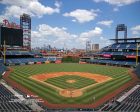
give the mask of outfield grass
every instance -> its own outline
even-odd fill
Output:
[[[45,82],[49,83],[58,87],[65,89],[70,88],[75,89],[79,89],[87,86],[93,84],[97,82],[92,79],[87,78],[73,75],[66,75],[64,76],[56,77],[47,79]],[[75,80],[75,82],[73,83],[68,83],[67,80]]]
[[[61,64],[49,64],[35,65],[17,66],[11,67],[14,69],[12,73],[11,73],[9,77],[13,80],[24,86],[32,91],[41,97],[45,98],[47,100],[52,103],[61,104],[66,104],[64,103],[71,104],[89,104],[93,103],[93,97],[95,97],[95,101],[101,98],[105,95],[111,92],[120,87],[127,82],[131,80],[131,78],[128,74],[128,69],[126,68],[114,67],[108,66],[104,66],[88,64],[82,64],[65,63]],[[58,91],[57,91],[50,87],[46,85],[44,85],[34,80],[28,78],[29,76],[44,73],[50,73],[53,72],[88,72],[98,74],[106,75],[112,77],[113,79],[107,82],[103,83],[102,83],[91,88],[88,88],[85,93],[81,96],[76,98],[66,98],[62,96],[59,95]]]

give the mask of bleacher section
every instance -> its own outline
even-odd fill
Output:
[[[99,110],[102,111],[106,111],[121,112],[139,112],[140,110],[140,85],[137,85],[129,91],[125,93],[122,97],[115,101],[107,103],[104,107]]]
[[[23,103],[19,102],[18,98],[15,96],[6,88],[1,84],[0,85],[0,112],[31,112],[32,110],[32,109]]]

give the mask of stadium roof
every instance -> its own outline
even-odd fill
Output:
[[[109,39],[112,40],[140,40],[140,38],[125,38],[127,39],[123,38],[119,38],[121,39]]]
[[[122,38],[118,39],[109,39],[115,41],[117,40],[122,42],[123,40],[124,42],[126,41],[129,42],[127,41],[131,42],[130,41],[132,42],[133,41],[137,43],[138,42],[140,42],[140,38]]]

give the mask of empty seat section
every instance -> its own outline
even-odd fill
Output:
[[[17,97],[12,94],[14,93],[12,93],[5,87],[1,84],[0,85],[0,112],[3,111],[1,112],[5,111],[3,112],[7,111],[5,112],[19,111],[31,111],[32,109],[26,105],[20,102],[17,102],[18,97],[17,99]]]

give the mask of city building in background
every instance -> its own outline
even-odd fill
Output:
[[[99,44],[92,44],[92,51],[95,52],[99,51]]]

